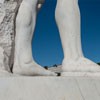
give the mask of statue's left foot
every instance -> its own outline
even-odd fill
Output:
[[[100,66],[88,59],[83,57],[81,57],[81,58],[75,61],[73,61],[67,62],[67,60],[65,64],[65,61],[62,67],[63,70],[62,75],[65,76],[69,73],[72,74],[70,73],[75,73],[75,75],[78,74],[78,75],[83,74],[81,75],[85,75],[89,76],[86,74],[96,74],[100,75]]]

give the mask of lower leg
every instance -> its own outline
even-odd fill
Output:
[[[35,6],[31,5],[30,2],[32,3],[32,2],[27,0],[27,2],[25,2],[23,1],[19,9],[19,10],[16,21],[16,30],[15,45],[15,56],[14,65],[13,72],[16,74],[31,76],[36,75],[44,75],[42,76],[46,75],[47,76],[52,75],[56,75],[55,73],[48,71],[43,68],[34,61],[32,57],[31,42],[35,26],[36,14],[36,9],[37,1],[36,4],[33,0],[33,2]]]
[[[64,58],[62,66],[63,71],[87,71],[85,72],[89,71],[93,71],[92,72],[96,71],[100,71],[100,70],[99,66],[94,63],[91,61],[85,58],[84,58],[81,45],[80,27],[80,14],[78,6],[78,1],[76,0],[59,0],[57,1],[56,14],[56,20],[59,30],[61,38],[64,54]]]
[[[75,38],[79,37],[80,33],[79,32],[79,26],[78,28],[79,24],[79,18],[80,16],[78,14],[76,6],[77,6],[75,0],[69,0],[71,1],[67,0],[58,0],[56,10],[56,20],[59,30],[62,43],[64,54],[64,59],[65,57],[67,61],[68,60],[77,59],[80,55],[78,51],[80,50],[78,50],[79,48],[77,46],[77,39]]]

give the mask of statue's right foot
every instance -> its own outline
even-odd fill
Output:
[[[69,75],[78,76],[100,76],[100,66],[96,64],[90,60],[86,58],[82,57],[80,57],[80,58],[75,61],[75,60],[70,61],[72,60],[69,61],[71,62],[65,61],[64,62],[62,66],[62,71],[63,69],[62,76],[71,76]]]
[[[57,74],[53,72],[49,71],[45,69],[39,65],[35,63],[33,64],[32,62],[32,65],[30,64],[26,66],[26,65],[22,67],[18,66],[14,66],[13,69],[13,73],[16,74],[26,76],[57,76]]]

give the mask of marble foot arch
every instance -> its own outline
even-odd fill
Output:
[[[78,0],[57,0],[57,3],[55,13],[55,17],[56,21],[59,31],[61,39],[64,54],[64,58],[62,64],[62,70],[63,70],[62,74],[63,76],[67,76],[67,73],[84,73],[82,74],[91,73],[99,73],[100,71],[100,67],[96,64],[90,60],[84,57],[82,50],[81,41],[81,36],[80,17],[80,13],[78,5]],[[16,22],[16,28],[15,47],[15,56],[14,60],[13,73],[15,74],[29,76],[56,76],[56,73],[49,71],[37,64],[32,56],[31,43],[32,37],[34,37],[34,30],[36,22],[37,12],[38,10],[35,9],[40,9],[44,1],[45,0],[23,0],[21,4],[17,15]]]

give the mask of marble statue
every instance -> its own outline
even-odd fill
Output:
[[[58,77],[60,78],[54,77],[48,77],[51,76],[56,76],[56,73],[53,72],[45,69],[36,63],[33,57],[32,58],[31,42],[32,38],[34,35],[34,31],[36,20],[37,13],[41,7],[43,3],[43,0],[23,0],[19,8],[19,4],[18,6],[19,9],[16,18],[16,23],[12,24],[4,23],[7,24],[7,29],[3,23],[3,28],[1,23],[0,25],[0,29],[2,28],[11,33],[11,30],[7,30],[8,28],[10,29],[10,27],[15,29],[16,34],[15,39],[15,46],[14,59],[13,74],[10,73],[10,68],[9,66],[5,68],[6,63],[2,63],[5,61],[5,56],[9,56],[5,54],[5,49],[0,44],[0,76],[7,76],[2,78],[0,78],[0,100],[100,100],[100,78],[98,77],[94,77],[93,73],[100,72],[100,68],[96,64],[84,57],[82,50],[81,44],[80,19],[80,15],[78,5],[78,1],[76,0],[57,0],[57,5],[55,13],[55,16],[57,24],[61,38],[64,54],[64,59],[62,64],[59,69],[61,68],[63,69],[63,73],[61,75],[67,76],[67,73],[71,72],[72,77]],[[6,8],[7,13],[6,20],[7,21],[12,20],[9,22],[13,22],[13,19],[11,19],[11,15],[15,12],[15,8],[16,2],[15,3],[15,4],[12,2],[16,1],[22,1],[20,0],[0,0],[0,16],[3,20],[3,16],[1,6],[1,1],[7,3],[3,5],[4,9]],[[77,73],[80,72],[79,75],[80,76],[80,73],[84,72],[88,72],[92,73],[93,77],[74,77],[76,76],[72,74],[75,72]],[[3,32],[0,32],[0,37],[2,36],[1,34],[5,34],[5,31],[1,31]],[[40,76],[38,77],[23,77],[25,76]],[[5,40],[7,39],[7,43],[9,41],[6,37]],[[11,1],[8,5],[7,1],[8,2]],[[40,77],[42,76],[48,76],[46,77]],[[14,9],[10,11],[9,9],[13,9],[12,8]],[[12,17],[15,18],[15,15]],[[5,42],[3,42],[4,44],[5,46]],[[56,72],[56,68],[55,66],[55,70]],[[15,25],[16,27],[12,26]],[[9,77],[7,77],[11,76],[13,77]],[[21,77],[19,76],[22,75]]]
[[[13,69],[13,73],[16,74],[30,76],[36,76],[34,75],[39,76],[37,75],[42,76],[55,76],[57,75],[53,72],[51,72],[45,69],[36,63],[33,57],[32,56],[31,43],[34,31],[36,21],[37,9],[36,11],[38,0],[23,0],[20,6],[16,20],[16,29],[15,46],[15,56]],[[40,7],[40,3],[38,7],[39,9]]]
[[[62,64],[62,68],[63,72],[100,72],[100,66],[99,66],[93,62],[86,58],[84,56],[82,51],[81,40],[80,20],[80,13],[78,5],[78,0],[57,0],[57,5],[55,14],[56,20],[59,30],[62,43],[63,50],[64,54],[64,59]],[[65,74],[66,76],[66,73]]]
[[[88,59],[84,57],[82,50],[81,43],[80,18],[80,14],[78,4],[78,0],[57,0],[57,4],[55,14],[55,16],[57,24],[59,30],[63,48],[64,54],[64,59],[62,63],[62,68],[63,72],[100,72],[100,67],[96,64]],[[36,20],[36,16],[38,11],[41,7],[43,3],[43,0],[23,0],[20,6],[16,20],[16,28],[15,47],[15,56],[13,69],[13,73],[15,74],[32,76],[36,75],[51,76],[55,76],[56,74],[52,72],[45,69],[36,63],[33,57],[32,58],[31,41],[33,36]]]

